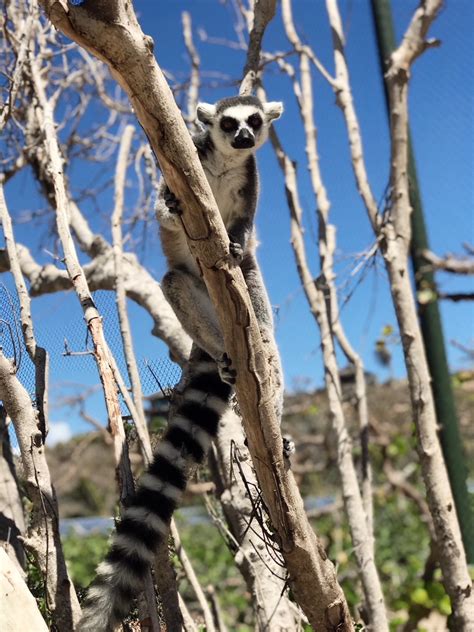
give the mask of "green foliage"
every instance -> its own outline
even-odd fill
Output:
[[[166,417],[159,415],[154,415],[150,420],[148,424],[150,435],[161,435],[167,426],[167,421]]]
[[[200,524],[189,525],[189,521],[181,519],[178,511],[177,520],[181,537],[184,546],[193,563],[194,569],[203,587],[212,584],[217,590],[220,605],[227,623],[236,632],[250,632],[254,629],[252,625],[252,614],[249,610],[249,601],[244,582],[234,562],[233,556],[226,543],[214,525],[207,522]],[[184,578],[180,586],[188,604],[194,597],[187,582]],[[178,568],[180,563],[175,558],[175,562]]]
[[[108,548],[108,536],[101,533],[91,535],[83,537],[71,531],[63,540],[64,553],[73,582],[76,588],[84,588],[88,586],[94,577],[96,566],[103,560]]]
[[[394,381],[389,385],[369,385],[370,406],[373,429],[371,434],[370,451],[374,477],[375,530],[376,560],[389,613],[391,632],[398,632],[406,627],[421,632],[420,620],[434,611],[445,617],[450,614],[450,603],[442,585],[439,569],[425,567],[430,554],[429,537],[424,517],[419,507],[401,487],[389,485],[385,470],[387,466],[394,472],[401,473],[408,484],[424,498],[425,494],[415,449],[416,439],[408,393],[405,383]],[[234,632],[252,632],[254,623],[248,592],[234,562],[233,555],[217,530],[206,517],[196,516],[194,506],[190,519],[185,508],[178,517],[182,539],[202,586],[214,585],[228,628]],[[325,394],[304,392],[291,397],[287,405],[290,412],[283,420],[284,429],[294,435],[298,448],[296,464],[314,464],[298,480],[304,498],[311,499],[326,497],[338,499],[341,493],[340,480],[336,467],[337,449],[329,421],[330,417]],[[361,611],[363,593],[358,574],[355,556],[344,511],[340,510],[316,518],[314,525],[331,560],[336,564],[338,576],[354,617]],[[93,578],[96,566],[103,558],[107,549],[107,536],[97,534],[83,539],[73,534],[65,539],[65,553],[74,582],[81,591]],[[471,422],[473,395],[471,390],[464,386],[464,378],[456,381],[456,394],[468,463],[473,471],[474,436]],[[202,621],[200,609],[179,564],[175,558],[181,592],[190,608],[192,616]],[[348,399],[347,406],[348,426],[354,441],[354,454],[360,460],[359,428],[354,409]],[[88,508],[101,504],[89,485],[76,481],[73,496],[84,499]],[[32,568],[29,581],[46,616],[43,583],[36,570]],[[381,332],[386,341],[396,343],[393,333],[388,326]],[[116,501],[112,475],[109,484],[111,489],[109,503]],[[157,429],[162,430],[163,419],[158,414],[154,419]],[[101,472],[94,480],[96,486],[104,477]],[[298,440],[318,436],[319,441]],[[95,475],[99,466],[91,466],[90,471]],[[201,477],[206,478],[206,469],[200,469]],[[365,629],[359,619],[357,629]],[[104,447],[98,445],[101,455]]]
[[[26,581],[29,589],[36,600],[40,612],[50,629],[52,621],[51,614],[47,605],[46,588],[44,579],[35,561],[30,557],[27,558],[26,577]]]

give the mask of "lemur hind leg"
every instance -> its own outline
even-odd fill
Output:
[[[227,383],[234,384],[236,372],[231,367],[231,361],[224,349],[224,343],[215,311],[208,294],[204,282],[193,274],[184,269],[176,268],[167,272],[162,281],[162,289],[168,301],[171,305],[183,327],[198,347],[202,349],[216,361],[221,379]]]

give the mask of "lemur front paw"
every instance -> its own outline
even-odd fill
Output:
[[[234,385],[236,381],[236,370],[230,368],[232,364],[232,361],[228,355],[225,352],[216,362],[218,369],[219,375],[222,381],[230,385]]]
[[[180,215],[183,213],[180,202],[167,186],[163,193],[163,198],[167,207],[172,214]]]
[[[243,259],[244,253],[242,246],[237,242],[233,242],[231,241],[229,245],[230,252],[232,257],[234,258],[237,263],[241,263]]]
[[[283,456],[287,459],[289,459],[291,455],[295,453],[296,449],[295,444],[291,437],[292,436],[287,435],[283,437]],[[246,437],[243,444],[248,448],[248,441]]]
[[[284,457],[288,459],[290,458],[292,454],[294,454],[296,450],[295,443],[290,435],[286,435],[284,436],[283,437],[283,453]]]

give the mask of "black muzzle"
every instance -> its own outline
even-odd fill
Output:
[[[255,144],[255,140],[254,136],[250,130],[244,128],[239,130],[234,139],[232,143],[232,147],[237,149],[252,148]]]

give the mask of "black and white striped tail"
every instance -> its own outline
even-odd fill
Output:
[[[154,460],[141,479],[131,503],[124,511],[113,538],[112,545],[105,559],[97,568],[97,576],[89,591],[83,607],[83,616],[77,629],[81,632],[111,632],[129,612],[131,602],[143,586],[143,582],[157,547],[167,535],[170,520],[186,487],[186,467],[190,459],[197,463],[202,462],[212,440],[216,435],[220,418],[228,406],[231,387],[220,379],[215,363],[203,354],[202,361],[196,362],[193,374],[182,394],[182,400],[154,456]]]

